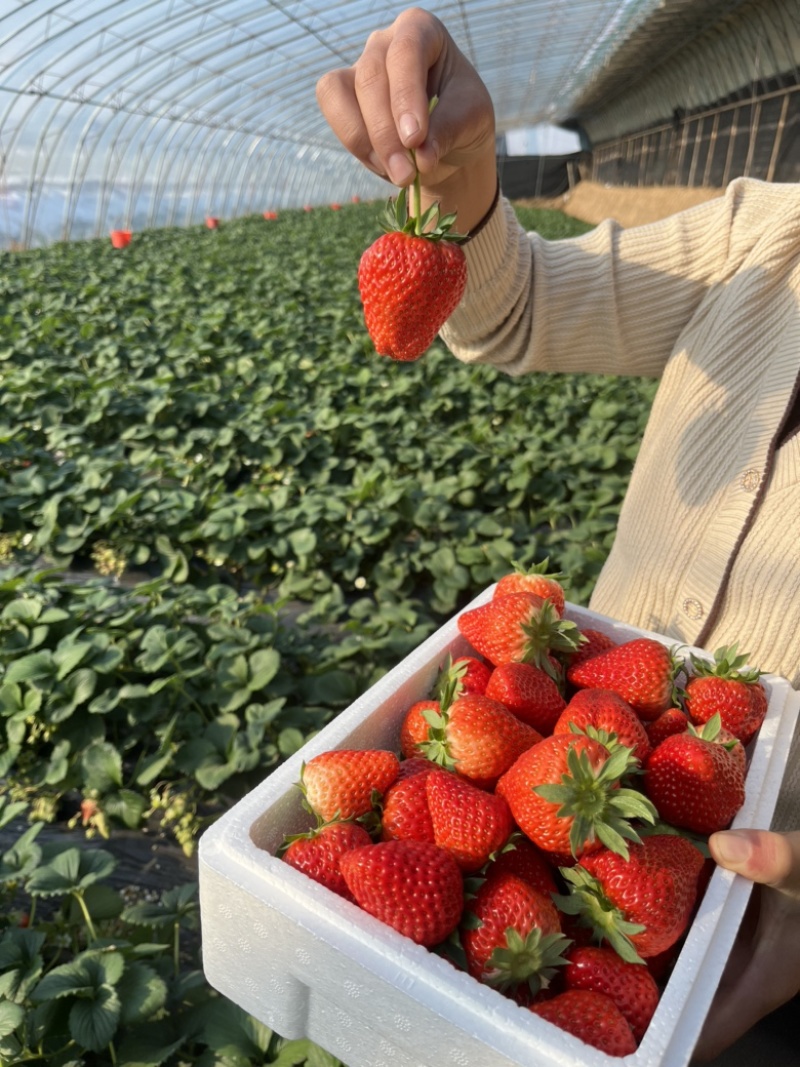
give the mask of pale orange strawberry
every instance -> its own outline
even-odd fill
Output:
[[[324,823],[307,833],[288,837],[281,858],[288,864],[339,895],[352,900],[339,866],[341,856],[352,849],[371,844],[370,835],[362,825],[351,821]]]
[[[438,206],[421,216],[417,213],[408,215],[406,190],[402,189],[386,213],[385,232],[362,254],[358,270],[358,283],[366,326],[378,354],[402,361],[415,361],[428,350],[441,328],[460,302],[467,280],[466,256],[458,243],[465,239],[453,231],[454,215],[439,216]]]
[[[625,642],[578,663],[570,664],[567,670],[567,678],[570,684],[578,688],[610,689],[618,693],[633,707],[640,719],[649,722],[676,703],[675,679],[684,666],[679,658],[660,642],[654,639],[643,637]]]
[[[520,592],[492,598],[489,602],[463,612],[458,617],[458,628],[475,650],[494,666],[511,662],[529,662],[560,680],[550,658],[551,653],[571,652],[580,643],[576,623],[560,618],[551,601],[531,593]]]
[[[340,867],[346,883],[357,904],[367,912],[417,943],[429,948],[447,939],[458,927],[464,907],[463,875],[455,860],[447,851],[427,842],[393,840],[380,842],[349,851],[341,857]]]
[[[712,662],[694,655],[691,659],[693,674],[686,683],[684,704],[687,714],[696,725],[708,722],[715,714],[719,714],[722,726],[736,736],[745,746],[751,741],[760,727],[767,712],[768,698],[760,677],[763,672],[747,667],[747,654],[739,654],[735,644],[717,649]]]
[[[635,790],[620,787],[620,781],[635,764],[629,749],[619,746],[612,753],[600,742],[582,734],[567,734],[545,738],[522,754],[497,783],[496,791],[506,798],[515,820],[524,833],[543,851],[560,856],[578,857],[609,844],[627,856],[627,841],[639,842],[639,836],[633,826],[633,819],[655,822],[655,812],[650,801]]]
[[[563,954],[570,944],[561,931],[558,911],[550,898],[522,879],[506,871],[493,870],[489,873],[466,906],[460,934],[469,973],[478,980],[510,995],[515,995],[520,987],[524,987],[526,998],[536,996],[542,988],[547,988],[560,967],[566,965]]]
[[[496,584],[493,594],[494,597],[520,592],[526,592],[535,594],[551,601],[559,617],[563,617],[565,609],[565,593],[562,583],[565,575],[559,572],[552,572],[548,570],[550,560],[546,559],[540,563],[527,568],[516,566],[514,571],[501,577]]]
[[[634,1053],[637,1048],[637,1042],[625,1017],[611,998],[605,994],[592,990],[575,989],[562,992],[549,999],[533,1004],[530,1010],[542,1018],[610,1056],[623,1057]]]
[[[389,750],[370,749],[366,750],[330,750],[313,757],[302,768],[300,785],[307,807],[323,821],[355,819],[372,811],[375,794],[382,796],[397,777],[400,765],[397,756]]]
[[[558,685],[550,674],[531,664],[525,663],[506,663],[493,668],[484,694],[505,705],[520,719],[532,726],[543,736],[551,735],[555,722],[567,704]]]
[[[479,788],[449,771],[436,769],[424,778],[428,807],[435,843],[450,852],[464,872],[475,872],[484,866],[493,854],[506,844],[514,828],[514,824],[508,804],[504,798]]]
[[[608,747],[615,743],[628,747],[639,764],[643,764],[651,750],[651,743],[644,726],[630,705],[618,694],[610,690],[596,689],[583,689],[574,694],[566,705],[553,729],[554,734],[569,734],[578,731],[587,733]]]

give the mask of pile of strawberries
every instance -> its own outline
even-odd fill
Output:
[[[616,644],[605,632],[582,629],[566,618],[562,575],[547,574],[547,564],[501,578],[490,601],[459,616],[458,626],[474,653],[444,663],[432,695],[407,709],[395,750],[331,750],[306,762],[299,785],[317,824],[308,832],[285,840],[281,855],[286,862],[521,1005],[612,1056],[635,1052],[657,1005],[663,985],[712,870],[704,837],[729,825],[745,798],[746,750],[767,712],[767,695],[756,670],[749,670],[735,646],[718,650],[713,660],[679,656],[680,650],[645,636]]]

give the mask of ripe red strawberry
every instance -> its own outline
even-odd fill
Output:
[[[401,726],[399,741],[401,753],[405,758],[404,762],[420,756],[420,750],[419,746],[427,742],[431,725],[426,715],[440,716],[441,706],[438,700],[430,698],[413,703],[404,716]]]
[[[607,995],[613,1000],[628,1022],[637,1042],[641,1040],[658,1005],[660,997],[659,987],[649,970],[641,965],[625,961],[611,948],[596,946],[574,946],[567,952],[567,964],[562,973],[563,982],[566,989],[590,989]]]
[[[475,650],[495,666],[511,662],[529,662],[557,679],[557,673],[549,657],[549,652],[570,652],[577,646],[579,639],[576,623],[560,619],[551,601],[531,593],[520,592],[492,598],[489,602],[463,612],[458,618],[458,628]]]
[[[378,354],[402,361],[416,360],[427,351],[441,328],[460,302],[467,280],[466,258],[459,242],[465,238],[452,231],[455,215],[439,216],[438,204],[421,216],[418,210],[409,216],[406,189],[401,189],[393,205],[387,209],[384,226],[387,231],[362,254],[358,270],[358,282],[366,326]],[[415,187],[417,204],[419,183]]]
[[[547,737],[522,754],[498,782],[496,791],[505,797],[518,826],[543,851],[561,856],[577,856],[601,848],[604,842],[627,855],[626,840],[638,842],[639,838],[631,823],[634,818],[655,822],[655,811],[647,798],[634,790],[620,787],[620,780],[635,764],[628,749],[620,746],[612,753],[600,742],[580,733]]]
[[[497,582],[493,595],[495,597],[518,592],[529,592],[551,601],[559,617],[563,617],[565,609],[565,595],[562,581],[565,577],[562,573],[548,571],[549,559],[545,560],[527,569],[516,565],[514,572],[502,576]]]
[[[696,724],[708,722],[714,714],[719,714],[723,726],[747,745],[761,726],[768,707],[767,693],[759,679],[762,671],[746,668],[747,654],[737,654],[736,644],[716,650],[713,663],[693,655],[691,659],[693,674],[685,686],[685,709],[691,720]]]
[[[511,812],[504,798],[479,788],[449,771],[436,769],[424,778],[428,807],[435,843],[452,854],[463,872],[477,872],[508,840],[514,828]]]
[[[383,795],[399,774],[399,760],[392,751],[372,749],[368,750],[331,750],[315,756],[303,766],[300,785],[308,808],[323,821],[355,819],[372,810],[374,793]]]
[[[350,891],[361,908],[419,944],[431,947],[446,939],[459,926],[464,904],[463,876],[454,858],[446,851],[433,844],[425,842],[392,840],[369,845],[345,853],[340,860],[340,868]]]
[[[657,640],[643,637],[623,643],[567,668],[567,679],[574,687],[608,689],[618,693],[633,707],[640,719],[650,722],[674,704],[675,679],[682,665],[674,654]]]
[[[562,933],[557,909],[550,898],[513,874],[492,870],[466,906],[460,934],[469,973],[478,980],[513,996],[524,986],[524,999],[536,996],[542,988],[548,987],[558,968],[565,963],[563,955],[570,943]]]
[[[447,710],[443,710],[438,714],[426,710],[422,714],[428,725],[428,739],[416,745],[418,755],[422,755],[486,788],[491,788],[522,752],[541,739],[541,735],[531,727],[519,720],[503,705],[484,696],[466,695],[455,700]]]
[[[647,733],[650,740],[651,748],[655,747],[668,737],[683,732],[688,728],[689,720],[682,708],[672,706],[656,718],[646,724]]]
[[[348,899],[353,899],[341,872],[339,864],[342,855],[352,849],[371,844],[370,835],[362,825],[350,821],[326,823],[304,834],[291,836],[285,841],[286,846],[281,858],[288,864],[334,892]]]
[[[551,735],[555,722],[567,704],[558,685],[548,673],[531,664],[514,662],[499,665],[492,671],[485,691],[485,695],[505,705],[520,719],[532,726],[543,736]]]
[[[568,663],[574,664],[590,658],[600,652],[615,647],[617,643],[613,638],[601,631],[591,628],[578,628],[582,639],[581,643],[575,651],[569,654]]]
[[[669,824],[703,834],[708,834],[727,828],[745,800],[745,765],[741,743],[735,739],[728,745],[712,739],[714,726],[719,731],[719,717],[712,719],[708,737],[702,736],[690,725],[685,732],[669,736],[653,750],[645,766],[644,789],[655,805],[661,818]]]
[[[548,857],[526,837],[516,830],[505,846],[491,861],[486,871],[487,875],[502,872],[515,875],[549,897],[558,890],[553,867]]]
[[[630,705],[618,694],[610,690],[596,689],[583,689],[574,694],[565,707],[552,730],[555,735],[574,733],[576,729],[598,739],[609,748],[614,743],[630,748],[639,764],[644,764],[651,750],[651,744],[644,726]]]
[[[414,763],[424,764],[427,769],[397,779],[384,796],[381,820],[381,836],[383,840],[398,839],[407,839],[434,842],[434,832],[428,807],[425,777],[436,769],[436,765],[428,760],[406,760],[401,762],[401,768],[407,764]]]
[[[588,1044],[611,1056],[623,1057],[636,1051],[637,1044],[627,1020],[611,998],[602,993],[591,990],[574,989],[563,992],[551,998],[531,1005],[531,1011]]]
[[[472,656],[462,656],[453,660],[452,667],[456,674],[459,685],[458,686],[457,695],[464,695],[468,693],[478,695],[484,695],[492,672],[491,668],[481,660]]]
[[[561,873],[568,884],[569,894],[556,900],[559,910],[578,916],[593,929],[596,939],[605,939],[622,958],[634,963],[663,952],[679,939],[687,927],[697,895],[699,878],[705,862],[702,853],[685,838],[672,834],[654,834],[631,846],[628,860],[607,848],[582,857],[579,864],[571,868],[562,868]]]

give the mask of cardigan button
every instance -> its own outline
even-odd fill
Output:
[[[748,492],[755,492],[759,487],[761,480],[761,473],[758,469],[752,468],[743,472],[740,479],[740,484],[742,489]]]
[[[704,614],[704,610],[702,604],[695,599],[687,598],[683,603],[683,610],[687,617],[693,620],[698,620],[702,618]]]

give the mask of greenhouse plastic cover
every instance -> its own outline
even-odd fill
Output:
[[[0,14],[0,245],[26,247],[46,241],[100,235],[109,229],[188,224],[210,214],[223,217],[304,204],[385,195],[388,187],[353,160],[340,146],[316,106],[315,85],[322,73],[355,62],[370,32],[390,24],[406,3],[252,0],[2,0]],[[499,133],[541,122],[558,122],[621,40],[659,6],[657,0],[464,0],[432,6],[484,78],[494,98]]]

